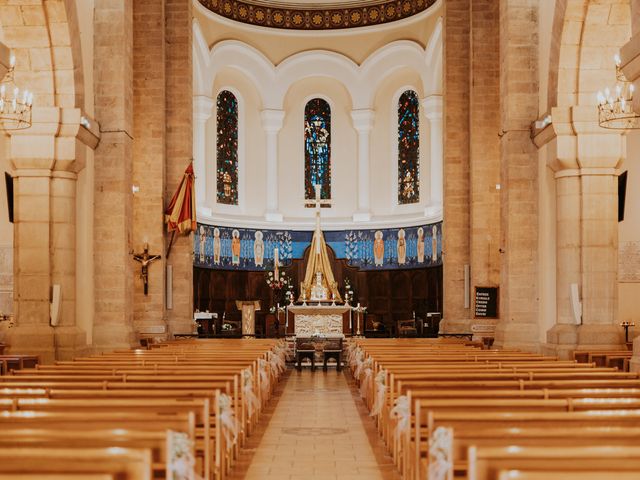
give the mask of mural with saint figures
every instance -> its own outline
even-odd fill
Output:
[[[366,270],[407,269],[442,265],[442,222],[420,226],[385,229],[330,231],[324,231],[325,241],[333,250],[338,258],[344,258],[353,266]],[[214,269],[265,270],[273,269],[274,248],[278,248],[279,261],[286,266],[291,259],[303,258],[304,251],[311,243],[313,232],[309,231],[255,229],[224,227],[199,224],[194,239],[194,266]]]

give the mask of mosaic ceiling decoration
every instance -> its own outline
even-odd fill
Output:
[[[199,0],[202,5],[218,15],[247,24],[274,28],[298,30],[333,30],[383,24],[407,18],[422,12],[434,4],[436,0],[370,0],[314,3],[302,0],[283,0],[279,1],[261,0]]]

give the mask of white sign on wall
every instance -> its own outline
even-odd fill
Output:
[[[640,283],[640,241],[629,241],[627,242],[621,242],[619,246],[619,254],[618,259],[619,263],[618,272],[619,273],[618,280],[619,282],[632,283]]]

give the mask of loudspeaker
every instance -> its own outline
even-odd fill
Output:
[[[572,308],[572,312],[574,317],[574,320],[577,325],[582,325],[582,305],[579,296],[579,291],[577,282],[570,285],[570,296]]]
[[[12,223],[14,222],[14,212],[13,207],[14,203],[13,186],[13,177],[9,173],[5,172],[6,195],[7,199],[8,213],[9,222]]]
[[[626,193],[627,181],[627,177],[628,171],[625,171],[618,176],[618,222],[622,222],[624,220],[625,206]]]
[[[167,265],[166,268],[166,308],[171,311],[173,307],[173,300],[172,296],[173,286],[173,270],[172,265]]]
[[[464,308],[466,309],[470,308],[470,266],[466,263],[464,266]]]
[[[54,327],[58,325],[58,320],[61,302],[61,286],[58,284],[53,284],[51,292],[50,315],[50,325]]]

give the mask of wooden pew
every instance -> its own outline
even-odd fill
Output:
[[[467,480],[497,480],[501,471],[508,470],[516,470],[558,471],[569,470],[575,472],[602,472],[602,478],[618,478],[617,473],[622,472],[627,474],[640,471],[640,447],[633,446],[619,447],[597,446],[553,448],[537,447],[521,447],[517,445],[503,447],[470,447],[468,451],[469,463]],[[546,477],[555,479],[559,477]]]
[[[152,459],[150,450],[146,449],[112,448],[35,448],[7,447],[0,450],[0,473],[6,476],[25,475],[73,474],[86,475],[107,474],[119,480],[152,480]]]

